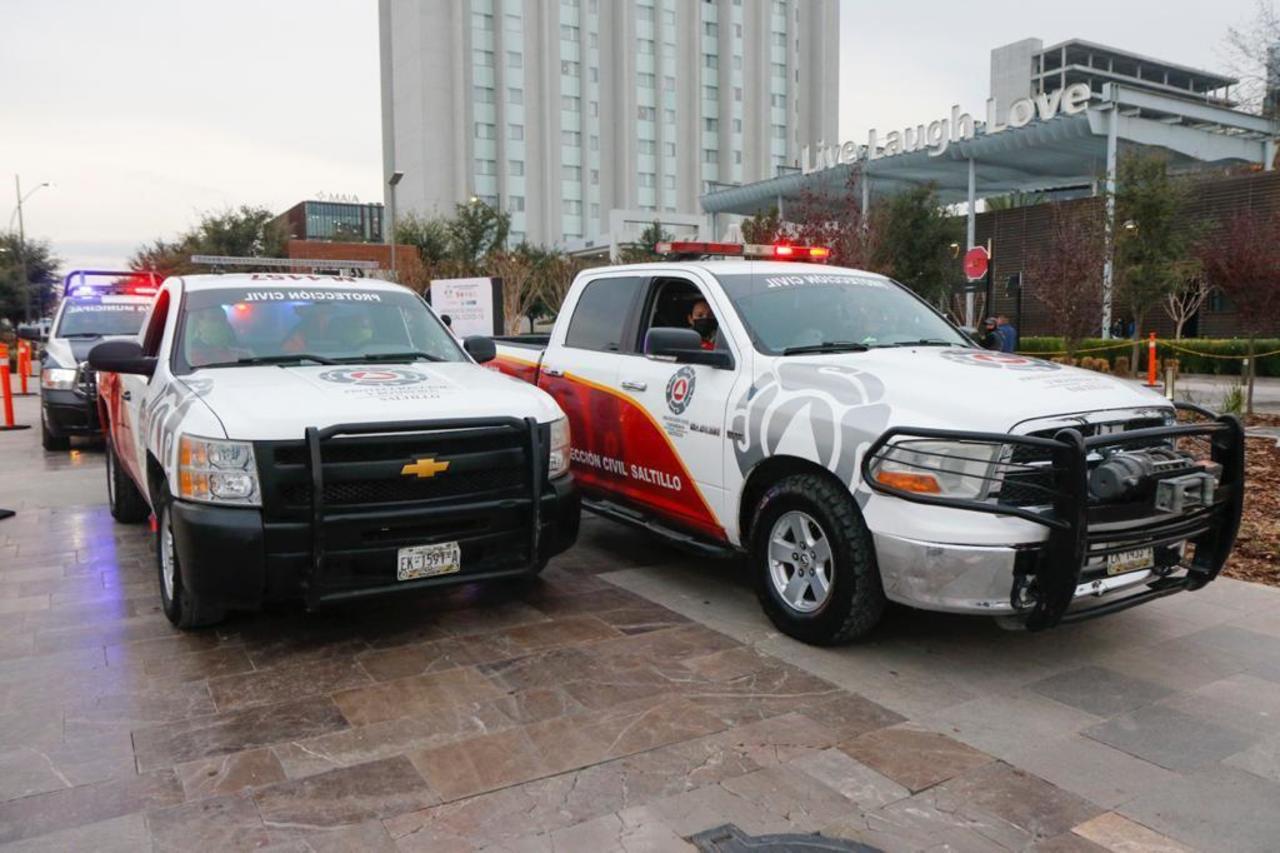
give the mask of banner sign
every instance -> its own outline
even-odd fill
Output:
[[[458,279],[438,279],[431,282],[429,290],[429,300],[436,314],[450,317],[451,329],[457,338],[464,338],[470,335],[490,336],[503,334],[501,280],[494,278],[462,278]]]

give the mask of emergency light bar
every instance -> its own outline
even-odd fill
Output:
[[[691,241],[674,241],[670,242],[660,242],[655,245],[655,252],[666,257],[692,259],[714,256],[739,257],[750,259],[762,259],[825,262],[830,259],[830,249],[826,247],[793,245],[785,243],[773,244],[746,244]]]
[[[73,270],[64,277],[64,296],[75,296],[113,294],[123,294],[152,296],[158,292],[159,280],[156,272],[148,270],[114,271],[107,270]],[[97,283],[85,281],[89,278],[112,278],[111,282]],[[122,283],[120,279],[126,279],[128,283]]]

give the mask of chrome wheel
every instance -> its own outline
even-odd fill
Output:
[[[174,543],[168,508],[161,511],[160,526],[160,545],[161,577],[164,593],[167,600],[172,602],[174,598],[176,556],[174,550]]]
[[[115,484],[115,469],[116,463],[113,450],[108,446],[106,456],[107,482],[109,506],[114,507],[116,503]]]
[[[829,540],[821,526],[808,514],[798,511],[789,511],[780,516],[774,524],[770,534],[768,559],[770,577],[778,597],[792,609],[802,613],[810,613],[820,609],[829,597],[834,566]]]

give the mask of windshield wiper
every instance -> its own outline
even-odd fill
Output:
[[[103,337],[105,333],[87,332],[78,332],[74,333],[67,333],[53,336],[68,339],[78,339]]]
[[[240,366],[265,365],[284,365],[308,361],[324,365],[334,365],[340,362],[326,357],[310,354],[282,354],[278,355],[242,357],[233,362],[222,362],[198,365],[201,368],[218,368]]]
[[[404,351],[406,352],[383,353],[369,353],[359,356],[341,359],[343,363],[356,362],[397,361],[407,362],[417,360],[423,360],[435,362],[442,362],[448,360],[440,356],[422,351]]]
[[[869,348],[866,344],[850,341],[829,341],[817,344],[793,346],[784,348],[782,355],[790,355],[812,353],[858,352],[866,352]]]
[[[895,347],[936,346],[962,346],[954,341],[949,341],[938,339],[919,339],[910,341],[901,341],[878,345],[878,346]]]

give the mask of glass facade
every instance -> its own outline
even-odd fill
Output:
[[[303,203],[303,228],[301,234],[293,234],[299,238],[309,240],[330,240],[340,242],[383,242],[383,204],[369,204],[308,201]]]

